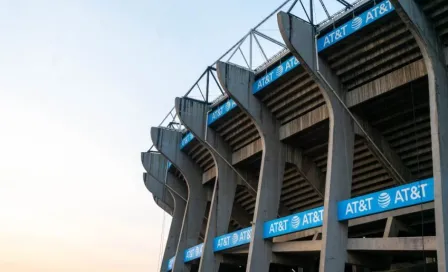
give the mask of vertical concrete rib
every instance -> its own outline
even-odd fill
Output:
[[[165,202],[160,199],[167,199],[165,193],[169,191],[172,204],[167,201],[166,204],[172,207],[172,220],[162,260],[161,268],[161,272],[167,271],[168,262],[171,257],[175,256],[183,221],[185,210],[187,194],[185,186],[181,184],[181,182],[170,173],[167,173],[166,169],[167,161],[161,154],[143,152],[141,155],[142,159],[142,163],[147,173],[145,173],[144,178],[145,185],[149,191],[153,193],[155,201],[158,205]],[[174,192],[166,188],[165,184],[177,191]]]
[[[198,140],[208,148],[215,160],[215,164],[217,165],[217,175],[218,183],[221,179],[221,184],[229,182],[237,182],[237,184],[241,184],[242,177],[247,178],[247,173],[239,171],[238,169],[231,167],[232,155],[232,149],[217,132],[212,129],[207,127],[207,118],[208,108],[206,103],[185,97],[183,98],[176,98],[176,109],[180,119],[183,123],[195,136]],[[238,202],[233,201],[232,214],[233,219],[238,222],[241,226],[249,226],[252,218]],[[249,191],[256,190],[256,185],[255,188],[248,188]]]
[[[448,185],[448,119],[448,76],[447,69],[445,65],[446,61],[443,47],[438,37],[434,27],[414,0],[391,0],[398,14],[412,34],[416,41],[422,53],[428,73],[431,127],[432,156],[433,162],[433,171],[435,188],[435,216],[436,224],[438,271],[448,271],[447,263],[448,259]]]
[[[330,88],[340,91],[340,85],[329,69],[317,55],[314,34],[314,28],[309,23],[282,12],[277,15],[281,34],[288,47],[301,62],[303,66],[320,87],[329,110],[330,122],[327,167],[324,206],[324,213],[322,233],[322,245],[319,272],[343,272],[345,268],[345,261],[347,257],[348,226],[347,222],[339,222],[337,216],[337,202],[345,199],[350,198],[352,177],[354,142],[354,129],[351,117],[345,110],[334,95]]]
[[[176,257],[173,268],[173,272],[179,272],[190,271],[190,265],[184,263],[183,259],[185,249],[197,245],[207,204],[207,197],[206,190],[203,186],[201,181],[202,175],[202,171],[186,154],[181,151],[179,147],[182,137],[181,132],[165,128],[155,127],[151,127],[151,137],[155,147],[182,173],[187,183],[188,189],[188,198],[186,208],[184,215],[182,228],[176,250]]]
[[[341,104],[339,100],[334,94],[332,90],[336,91],[341,99],[345,104],[346,98],[346,93],[337,75],[317,54],[315,46],[315,29],[308,23],[290,14],[279,12],[278,17],[279,26],[284,27],[281,32],[284,39],[289,41],[290,48],[292,52],[297,54],[296,49],[300,48],[305,55],[296,57],[303,60],[307,56],[309,56],[307,60],[301,61],[306,70],[311,71],[310,75],[316,82],[320,88],[324,93],[324,98],[327,99],[325,92],[331,94],[330,98],[334,97],[334,102]],[[366,121],[357,116],[355,117],[360,127],[355,126],[355,132],[364,137],[370,150],[378,160],[386,169],[391,177],[398,183],[404,183],[412,180],[411,172],[406,166],[396,152],[392,148],[386,139],[374,128]],[[292,25],[296,25],[296,32],[307,32],[307,38],[303,40],[303,37],[295,36],[294,31],[290,31],[285,28]],[[308,63],[313,65],[310,70]],[[334,104],[327,107],[336,107]]]
[[[232,213],[236,189],[238,182],[238,175],[224,160],[221,156],[227,159],[231,158],[231,151],[220,138],[216,138],[211,140],[209,145],[206,144],[206,125],[207,104],[199,101],[186,98],[176,98],[175,103],[175,108],[181,122],[210,152],[215,162],[217,168],[216,173],[216,177],[209,214],[209,218],[205,237],[203,254],[199,266],[199,271],[210,272],[214,271],[218,272],[220,265],[223,261],[222,254],[214,254],[213,250],[214,238],[227,233]],[[244,212],[241,210],[235,212],[239,213]],[[218,154],[218,149],[222,155]]]
[[[219,80],[225,91],[251,119],[257,128],[261,137],[263,149],[254,217],[252,229],[251,243],[249,249],[248,262],[246,271],[250,271],[265,272],[269,271],[270,263],[272,259],[272,241],[263,239],[263,222],[276,218],[279,211],[281,191],[285,165],[285,148],[284,144],[280,142],[278,134],[279,128],[279,123],[266,107],[252,94],[252,85],[254,81],[254,74],[247,70],[228,63],[217,62],[217,72]]]

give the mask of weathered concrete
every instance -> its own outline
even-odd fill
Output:
[[[355,133],[363,137],[366,135],[364,133],[365,131],[373,142],[366,140],[367,145],[372,154],[377,158],[382,158],[383,154],[387,159],[387,161],[383,159],[377,159],[388,172],[391,177],[399,184],[404,184],[404,183],[412,180],[412,176],[411,172],[404,164],[401,159],[398,155],[392,148],[389,144],[387,140],[383,137],[379,131],[374,128],[367,122],[358,116],[357,115],[357,120],[362,127],[364,132],[363,133],[358,126],[355,126]],[[377,150],[374,145],[374,143],[378,148]],[[392,161],[392,165],[388,164]]]
[[[217,171],[212,200],[211,204],[202,257],[200,261],[199,270],[204,272],[213,271],[217,272],[223,260],[223,254],[214,254],[213,250],[214,238],[227,233],[234,204],[235,193],[239,177],[226,161],[231,162],[232,151],[217,133],[210,129],[206,136],[206,130],[207,126],[206,119],[208,107],[206,103],[187,98],[176,98],[175,103],[175,108],[180,120],[183,124],[211,153],[217,167]],[[250,221],[250,216],[242,209],[233,209],[233,213],[237,215],[239,224],[246,227]],[[207,136],[210,138],[206,141]]]
[[[340,260],[345,260],[347,255],[345,250],[347,241],[347,223],[338,223],[337,218],[337,201],[350,197],[353,162],[353,154],[354,128],[352,118],[342,101],[346,102],[346,92],[343,88],[340,80],[325,61],[318,56],[316,49],[315,28],[308,23],[292,15],[281,12],[278,16],[278,21],[282,35],[288,47],[301,62],[301,63],[321,89],[329,109],[330,121],[330,135],[327,168],[326,195],[323,232],[323,248],[321,255],[320,271],[344,271],[344,263]],[[368,141],[369,149],[373,150],[377,158],[386,168],[391,176],[399,183],[408,182],[411,178],[410,172],[382,135],[373,129],[367,122],[360,120],[364,136]],[[336,240],[332,237],[342,237]]]
[[[436,236],[426,236],[424,237],[403,237],[381,238],[351,238],[347,239],[347,250],[351,251],[368,252],[395,252],[418,251],[436,251]],[[319,240],[314,240],[310,241],[295,241],[279,243],[273,243],[272,252],[277,253],[309,253],[322,251],[323,247],[323,241]],[[247,252],[247,248],[243,249],[239,249],[231,251],[226,251],[227,254],[243,254]],[[363,264],[353,260],[353,256],[348,256],[348,253],[344,262],[345,263]]]
[[[183,262],[184,250],[198,244],[198,239],[200,235],[201,227],[205,213],[207,204],[207,194],[206,189],[202,184],[201,180],[202,176],[202,171],[186,154],[181,151],[179,147],[182,137],[181,132],[165,128],[151,127],[151,137],[155,147],[181,172],[187,182],[188,190],[188,198],[181,231],[178,244],[176,250],[176,257],[173,268],[173,272],[179,272],[190,271],[190,265]]]
[[[284,25],[284,31],[281,31],[284,39],[288,41],[291,51],[296,53],[298,58],[302,60],[302,64],[324,93],[334,96],[335,103],[343,105],[336,97],[332,90],[334,90],[345,104],[348,99],[346,90],[345,91],[339,78],[333,70],[316,54],[315,39],[315,30],[310,24],[292,15],[280,12],[279,15],[279,25]],[[383,136],[372,128],[369,123],[357,117],[358,121],[364,130],[360,135],[366,138],[369,148],[377,158],[382,165],[387,169],[392,178],[399,183],[404,183],[412,180],[410,171],[405,165]],[[302,42],[305,37],[307,42]],[[356,127],[358,133],[360,128]],[[292,27],[292,30],[286,29]],[[379,152],[375,147],[379,148]],[[307,35],[307,36],[298,36],[301,35]],[[297,53],[298,49],[301,52]],[[337,106],[332,105],[333,108]]]
[[[278,122],[270,112],[252,93],[252,85],[254,81],[254,74],[247,70],[228,63],[217,62],[217,72],[219,80],[225,91],[250,118],[256,126],[261,137],[263,149],[257,196],[253,222],[254,223],[252,233],[247,266],[246,271],[268,272],[272,256],[272,241],[263,239],[263,223],[268,220],[271,220],[277,217],[279,211],[281,191],[284,171],[285,167],[285,145],[279,141],[278,131],[280,126]]]
[[[447,182],[448,178],[448,76],[445,56],[443,47],[438,37],[434,27],[418,5],[412,0],[391,0],[398,14],[411,32],[417,43],[423,56],[428,74],[430,108],[432,153],[433,172],[435,187],[435,213],[437,240],[437,255],[438,271],[448,271],[448,187]]]
[[[424,237],[404,237],[382,238],[354,238],[348,239],[348,250],[355,251],[355,250],[362,251],[394,251],[398,252],[413,251],[436,251],[436,236],[426,236]]]
[[[339,102],[331,90],[331,86],[339,90],[336,80],[329,72],[329,68],[322,63],[321,59],[317,58],[314,34],[314,28],[309,24],[289,14],[280,12],[278,16],[280,31],[287,46],[295,55],[313,79],[318,83],[323,94],[328,108],[330,123],[325,193],[324,206],[324,214],[322,232],[322,246],[319,271],[324,272],[330,271],[335,272],[343,272],[347,258],[347,248],[348,222],[339,222],[337,218],[337,202],[345,199],[350,198],[352,177],[354,142],[354,131],[352,119]],[[324,75],[326,79],[320,76],[318,69]]]
[[[323,200],[324,197],[325,183],[325,176],[317,166],[314,161],[303,154],[303,150],[289,146],[287,146],[286,151],[286,162],[293,164],[297,170],[300,174],[305,180]]]
[[[169,259],[175,255],[182,227],[186,204],[187,192],[184,184],[183,184],[171,174],[167,172],[166,168],[167,164],[167,160],[160,154],[147,152],[142,152],[141,156],[144,167],[147,172],[144,175],[144,182],[149,191],[153,193],[154,198],[159,198],[157,203],[164,202],[159,199],[170,199],[171,203],[168,200],[167,205],[172,207],[172,220],[162,260],[161,268],[161,272],[166,272]],[[174,192],[168,189],[164,184],[165,184],[177,192]],[[169,196],[165,195],[169,190]]]
[[[153,198],[156,204],[157,205],[164,211],[170,215],[172,216],[173,215],[174,207],[174,201],[170,195],[169,198],[166,199],[166,201],[162,201],[162,200],[153,195]]]
[[[163,181],[160,181],[153,176],[152,174],[148,173],[143,173],[143,180],[146,187],[153,195],[154,200],[158,206],[162,208],[166,212],[171,215],[172,215],[175,206],[173,197],[167,188],[164,186]]]

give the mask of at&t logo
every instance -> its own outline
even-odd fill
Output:
[[[238,234],[236,233],[235,232],[232,236],[232,244],[236,244],[238,242],[239,238]]]
[[[292,228],[297,229],[300,225],[300,217],[296,216],[293,216],[291,220],[291,224]]]
[[[391,198],[389,194],[385,192],[382,192],[378,197],[378,204],[382,209],[386,208],[390,205],[391,201]]]
[[[363,22],[362,18],[358,17],[355,17],[357,18],[353,19],[352,24],[351,24],[353,29],[356,30],[358,30],[361,26]]]

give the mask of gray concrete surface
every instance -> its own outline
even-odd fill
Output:
[[[443,47],[431,22],[414,0],[391,0],[398,14],[416,40],[422,53],[428,73],[431,126],[432,155],[433,165],[433,172],[435,187],[435,213],[437,240],[437,255],[438,271],[448,272],[448,240],[448,171],[448,76],[444,51]]]
[[[151,137],[154,145],[159,151],[163,155],[181,172],[187,182],[188,190],[188,199],[178,244],[176,250],[176,257],[173,268],[173,272],[181,272],[190,271],[191,265],[183,262],[184,251],[189,248],[198,244],[201,228],[207,205],[207,192],[201,183],[202,171],[187,155],[181,151],[179,147],[182,137],[181,132],[165,128],[151,127]]]
[[[263,239],[263,222],[270,220],[275,219],[279,213],[280,200],[285,164],[286,147],[279,139],[278,131],[280,126],[278,122],[268,109],[252,94],[252,85],[254,81],[254,73],[245,69],[228,63],[218,62],[217,67],[218,78],[223,89],[250,118],[254,123],[261,137],[263,150],[256,203],[253,221],[253,227],[246,271],[251,271],[268,272],[271,260],[273,259],[272,250],[272,241]]]
[[[175,103],[175,108],[181,122],[199,141],[203,145],[210,151],[217,167],[217,172],[214,187],[207,228],[205,237],[203,254],[200,261],[199,270],[204,272],[213,271],[218,272],[220,265],[224,260],[222,254],[213,254],[214,237],[220,236],[229,232],[229,225],[234,204],[235,193],[239,178],[237,174],[223,159],[231,157],[231,151],[216,133],[210,143],[206,143],[206,116],[208,108],[206,103],[187,98],[176,98]],[[249,220],[248,214],[241,214],[245,211],[240,209],[235,209],[234,213],[239,214],[240,224],[242,224],[241,220]],[[221,154],[217,153],[219,149]]]

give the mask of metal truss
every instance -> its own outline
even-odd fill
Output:
[[[183,96],[208,103],[211,108],[215,105],[220,103],[228,98],[224,92],[217,79],[216,70],[216,65],[218,61],[223,61],[232,63],[246,68],[256,74],[262,74],[266,72],[268,67],[277,62],[283,57],[290,53],[283,42],[277,25],[276,14],[280,11],[290,12],[304,20],[319,28],[333,24],[339,18],[353,11],[354,8],[371,0],[358,0],[354,1],[338,0],[286,0],[253,28],[215,61],[207,67],[195,82]],[[159,125],[159,127],[165,127],[179,131],[186,132],[186,129],[182,125],[173,107],[168,113]],[[321,13],[325,13],[326,17],[321,23],[315,24],[316,18],[316,13]],[[329,15],[331,11],[334,15]]]

